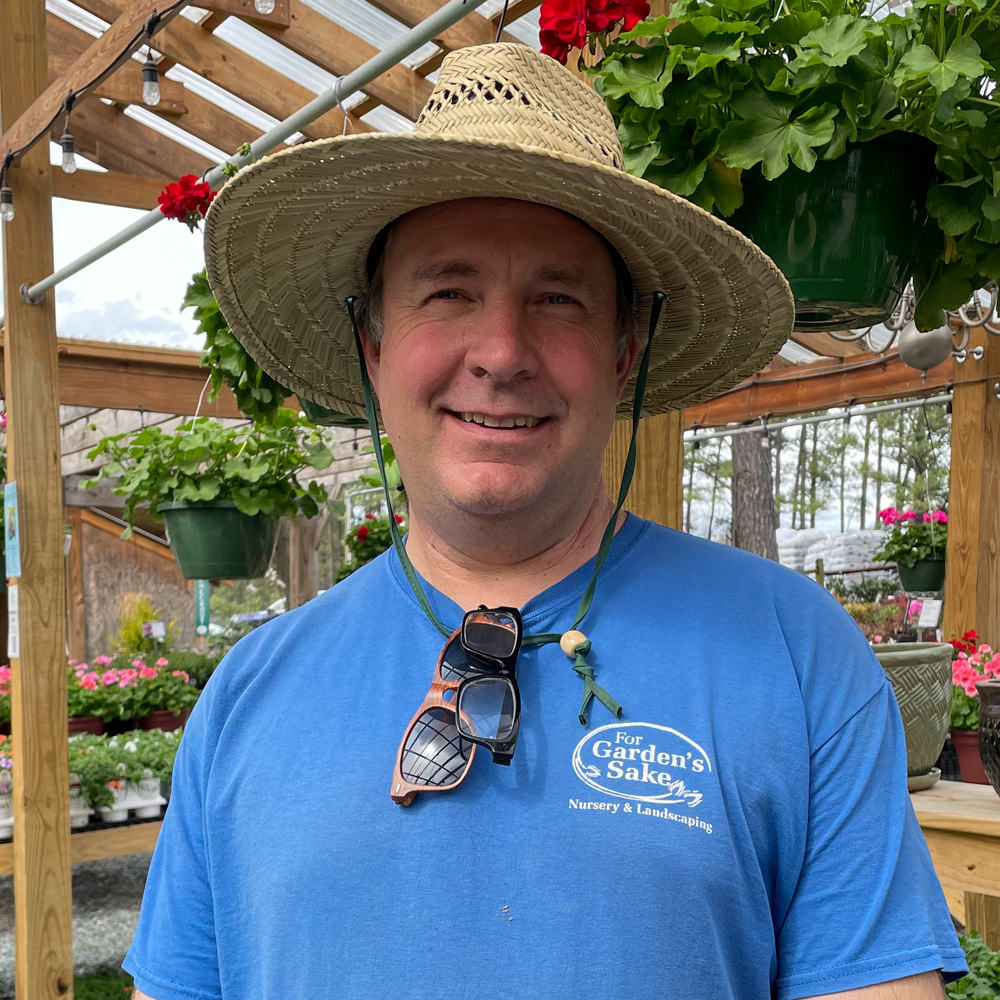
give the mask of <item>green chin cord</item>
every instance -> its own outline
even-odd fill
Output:
[[[632,427],[630,443],[616,505],[604,531],[596,556],[593,574],[583,594],[570,628],[564,633],[542,633],[523,637],[522,646],[537,646],[557,642],[573,662],[573,668],[584,682],[584,697],[578,716],[581,725],[587,726],[589,705],[596,698],[618,719],[622,714],[622,707],[606,690],[594,681],[594,669],[585,659],[591,648],[590,640],[576,630],[590,608],[595,594],[598,575],[607,557],[614,536],[617,519],[626,499],[634,474],[636,458],[636,439],[646,387],[652,342],[665,299],[664,292],[655,292],[653,296],[648,333],[637,375],[632,410]],[[387,483],[373,396],[355,313],[356,297],[350,296],[345,302],[353,327],[367,418],[389,515],[389,525],[393,546],[412,591],[427,618],[443,636],[448,637],[454,632],[437,618],[408,557],[394,517],[390,493]]]

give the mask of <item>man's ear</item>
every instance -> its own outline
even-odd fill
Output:
[[[365,330],[361,330],[360,334],[367,370],[374,392],[378,396],[378,378],[381,354],[381,346],[380,341],[373,338]]]
[[[638,337],[632,337],[625,351],[619,356],[616,367],[617,381],[617,397],[620,402],[624,388],[628,381],[630,373],[638,353],[639,347]]]

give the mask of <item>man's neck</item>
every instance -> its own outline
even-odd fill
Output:
[[[531,598],[564,578],[596,555],[614,506],[603,490],[594,500],[581,522],[554,543],[525,544],[523,533],[517,534],[518,526],[494,523],[483,533],[478,546],[475,538],[447,540],[416,512],[411,511],[406,551],[415,568],[433,586],[467,610],[482,604],[521,607]],[[507,537],[521,542],[498,547],[498,539]],[[625,513],[618,516],[616,531],[624,523]]]

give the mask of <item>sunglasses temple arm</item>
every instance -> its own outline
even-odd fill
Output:
[[[435,615],[406,553],[396,522],[382,454],[380,435],[375,410],[373,396],[355,311],[356,298],[350,295],[345,301],[352,325],[356,350],[359,362],[366,414],[372,439],[374,453],[389,514],[389,527],[394,549],[415,597],[427,617],[443,636],[449,637],[452,633]]]

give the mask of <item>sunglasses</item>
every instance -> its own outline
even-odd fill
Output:
[[[484,606],[466,613],[460,627],[449,637],[438,659],[429,691],[406,729],[397,754],[391,791],[393,802],[409,806],[420,791],[448,791],[460,785],[470,771],[477,745],[490,749],[494,763],[510,765],[518,735],[521,703],[515,675],[523,628],[518,609],[506,607],[488,608]]]

